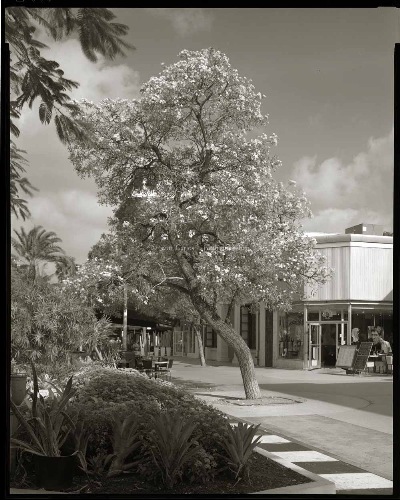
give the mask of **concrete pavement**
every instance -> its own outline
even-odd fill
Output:
[[[199,361],[186,358],[175,358],[172,373],[173,380],[184,386],[199,397],[231,416],[243,419],[251,423],[260,423],[263,428],[309,446],[316,451],[327,453],[332,457],[392,481],[393,474],[392,465],[393,432],[392,405],[392,376],[384,375],[361,376],[346,375],[344,371],[339,369],[311,371],[256,368],[256,374],[266,405],[244,406],[225,402],[224,397],[245,398],[239,367],[224,365],[201,367]],[[293,404],[274,404],[273,397],[285,398]]]

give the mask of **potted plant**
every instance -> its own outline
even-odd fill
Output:
[[[75,427],[75,423],[65,411],[68,403],[75,392],[72,388],[72,376],[68,381],[61,395],[55,395],[51,390],[46,401],[39,393],[38,380],[35,368],[32,362],[33,386],[32,401],[26,401],[29,410],[25,413],[11,400],[11,408],[21,427],[29,438],[25,441],[14,437],[10,440],[12,448],[18,448],[32,454],[34,458],[37,486],[49,490],[59,490],[71,487],[76,460],[75,455],[79,453],[78,449],[70,456],[62,456],[61,449],[70,433]]]
[[[18,406],[22,403],[25,398],[26,394],[27,373],[20,367],[19,367],[14,359],[12,359],[11,364],[11,378],[10,382],[11,394],[12,401]]]

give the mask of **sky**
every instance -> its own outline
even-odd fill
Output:
[[[381,224],[389,231],[393,226],[393,91],[394,44],[399,41],[399,13],[394,7],[365,9],[223,8],[140,8],[112,9],[117,21],[130,26],[127,40],[137,48],[111,62],[100,58],[97,63],[91,63],[84,56],[76,39],[55,42],[42,34],[39,38],[50,46],[42,50],[43,56],[58,61],[67,78],[80,82],[80,87],[70,93],[72,98],[97,102],[105,98],[138,99],[140,86],[162,70],[161,63],[171,64],[177,61],[180,50],[199,50],[212,47],[225,53],[241,75],[252,79],[257,92],[266,94],[261,112],[269,115],[268,134],[276,133],[279,141],[275,152],[283,163],[275,177],[284,183],[294,179],[310,200],[313,218],[303,221],[304,231],[327,232],[344,232],[345,228],[361,223]],[[85,260],[90,249],[107,229],[107,219],[112,213],[111,208],[97,204],[96,187],[93,179],[80,179],[68,158],[68,151],[57,137],[53,123],[45,126],[38,121],[38,102],[31,110],[24,108],[19,124],[21,134],[16,144],[28,153],[27,177],[39,191],[28,202],[32,217],[25,222],[12,216],[12,228],[24,227],[28,230],[37,224],[57,233],[67,254],[75,257],[78,264]]]

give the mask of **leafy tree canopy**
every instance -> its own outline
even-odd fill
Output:
[[[270,308],[288,309],[294,298],[303,294],[305,284],[323,283],[329,275],[321,255],[314,250],[314,241],[304,235],[300,221],[311,214],[305,195],[274,180],[273,174],[281,164],[271,151],[277,142],[276,135],[263,133],[254,138],[249,135],[262,131],[267,126],[267,117],[261,113],[262,93],[257,93],[250,80],[239,75],[224,54],[211,48],[198,51],[182,51],[178,62],[165,68],[141,87],[141,100],[104,100],[98,105],[82,100],[79,118],[87,125],[92,137],[92,144],[76,139],[70,146],[70,157],[79,174],[93,176],[98,186],[100,202],[116,206],[112,226],[138,280],[147,283],[148,290],[173,290],[186,298],[204,321],[210,324],[235,351],[240,365],[247,396],[258,397],[259,393],[250,352],[245,342],[218,312],[217,303],[228,304],[228,310],[236,302],[263,302]]]

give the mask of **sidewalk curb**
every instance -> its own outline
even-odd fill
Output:
[[[307,483],[266,490],[255,492],[250,494],[328,494],[336,494],[336,487],[334,483],[330,481],[285,460],[277,457],[274,454],[256,446],[255,451],[269,459],[299,474],[308,478],[312,481]]]

